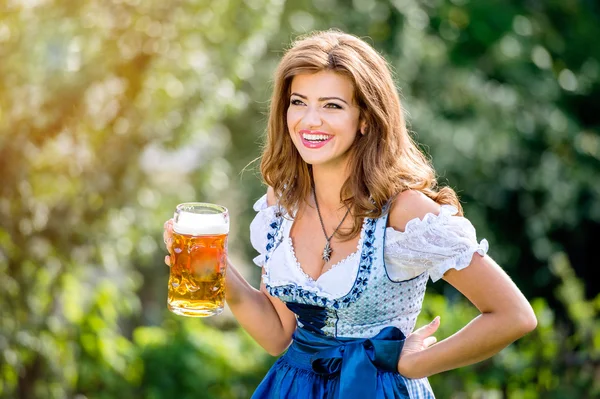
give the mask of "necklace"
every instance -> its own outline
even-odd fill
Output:
[[[316,195],[316,191],[313,187],[313,194],[316,207],[320,223],[324,234],[326,239],[326,244],[323,250],[322,258],[325,262],[329,262],[331,255],[333,251],[330,245],[330,241],[342,224],[348,215],[350,211],[348,207],[347,211],[341,221],[328,238],[322,217],[320,211]]]

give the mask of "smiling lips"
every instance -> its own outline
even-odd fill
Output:
[[[301,141],[305,147],[313,149],[321,148],[330,141],[334,136],[320,131],[300,130]]]

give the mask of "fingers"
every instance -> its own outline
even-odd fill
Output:
[[[440,325],[440,317],[436,316],[433,321],[426,325],[414,331],[414,333],[416,333],[424,337],[427,337],[431,335],[436,332]]]
[[[172,254],[173,240],[172,236],[173,232],[173,219],[169,219],[164,223],[163,228],[164,228],[163,235],[163,240],[169,253]],[[164,259],[165,264],[171,268],[171,259],[170,255],[166,255]]]
[[[435,344],[437,342],[437,338],[433,336],[432,336],[425,338],[423,341],[423,346],[426,348],[430,347],[430,346]]]
[[[165,241],[172,233],[172,228],[173,224],[172,223],[172,219],[169,219],[164,223],[163,228],[164,228],[163,237]]]
[[[173,252],[172,251],[172,243],[173,225],[173,221],[174,220],[170,219],[164,223],[163,240],[169,253]]]
[[[437,338],[431,335],[436,332],[440,325],[440,317],[436,316],[433,321],[421,328],[420,335],[424,337],[423,342],[423,348],[427,348],[432,345],[433,345],[437,342]]]
[[[430,327],[434,328],[434,331],[438,329],[440,325],[440,316],[436,316],[434,319],[428,326],[432,326]]]
[[[440,325],[440,316],[436,316],[433,321],[426,325],[416,330],[410,335],[408,339],[413,338],[410,336],[414,336],[415,342],[420,342],[419,346],[422,350],[427,348],[433,345],[437,342],[437,338],[431,335],[436,332]]]
[[[432,322],[425,326],[426,334],[425,336],[429,337],[437,331],[440,325],[440,317],[436,316]],[[435,336],[431,338],[435,339]]]

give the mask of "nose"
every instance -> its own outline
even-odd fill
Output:
[[[306,110],[302,118],[303,125],[309,127],[314,127],[321,126],[322,124],[322,120],[319,111],[314,107],[306,107]]]

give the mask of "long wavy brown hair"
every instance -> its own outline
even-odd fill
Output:
[[[338,234],[339,238],[348,239],[357,235],[360,231],[363,217],[375,218],[381,216],[385,205],[405,190],[418,190],[440,204],[450,204],[456,206],[462,215],[462,208],[454,190],[448,187],[438,188],[434,170],[430,162],[419,149],[408,132],[400,100],[387,61],[369,45],[358,37],[334,30],[313,33],[296,40],[283,56],[275,72],[266,139],[260,166],[264,181],[273,188],[280,205],[290,214],[311,196],[312,188],[312,177],[311,166],[304,162],[291,139],[286,122],[286,115],[290,102],[290,88],[293,77],[300,74],[310,74],[322,71],[333,71],[349,78],[354,84],[354,98],[360,109],[360,120],[366,122],[364,135],[359,134],[350,150],[349,167],[352,172],[343,185],[340,194],[340,200],[349,208],[354,219],[353,227]]]

